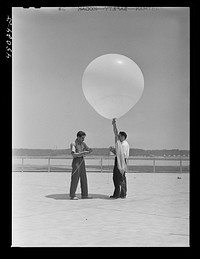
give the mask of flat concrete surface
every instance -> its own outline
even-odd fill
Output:
[[[89,193],[94,199],[89,199],[69,200],[70,173],[47,173],[13,172],[12,179],[12,246],[15,247],[174,247],[189,247],[189,174],[171,173],[127,173],[128,195],[126,199],[119,199],[113,200],[108,198],[113,192],[112,173],[88,173],[88,181]],[[80,197],[80,183],[77,189],[77,196]]]

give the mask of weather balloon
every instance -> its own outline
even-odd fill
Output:
[[[144,79],[143,74],[141,70],[137,64],[132,60],[124,55],[116,54],[107,54],[96,58],[87,66],[83,74],[82,81],[82,88],[86,99],[96,112],[102,116],[108,119],[119,118],[125,114],[138,102],[142,95],[144,88]]]

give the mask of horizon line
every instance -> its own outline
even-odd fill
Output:
[[[148,149],[142,148],[136,148],[130,147],[130,149],[135,149],[150,150],[185,150],[190,151],[190,149],[172,148],[152,148],[154,149],[146,148]],[[12,151],[14,149],[30,149],[35,150],[33,149],[48,150],[68,150],[71,148],[18,148],[12,147]],[[92,149],[109,149],[109,147],[92,147]]]

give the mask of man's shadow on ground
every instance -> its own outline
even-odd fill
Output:
[[[69,194],[65,193],[63,194],[52,194],[44,196],[47,198],[51,198],[57,200],[70,200],[70,198]],[[99,194],[89,194],[89,197],[92,197],[92,199],[109,199],[111,198],[107,195]],[[81,199],[81,194],[79,193],[75,195],[80,199]],[[83,198],[82,200],[84,200]]]

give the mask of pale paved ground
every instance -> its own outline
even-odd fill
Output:
[[[70,173],[47,173],[13,172],[12,209],[12,246],[27,247],[33,246],[38,247],[65,247],[84,246],[93,247],[118,246],[147,247],[152,246],[156,247],[161,246],[189,246],[189,174],[171,173],[131,173],[127,174],[128,188],[128,195],[127,199],[110,200],[108,196],[112,194],[113,190],[112,173],[88,173],[89,194],[94,198],[90,200],[81,200],[73,201],[69,199]],[[80,195],[80,186],[77,191],[79,197]],[[181,176],[181,180],[176,178]]]

